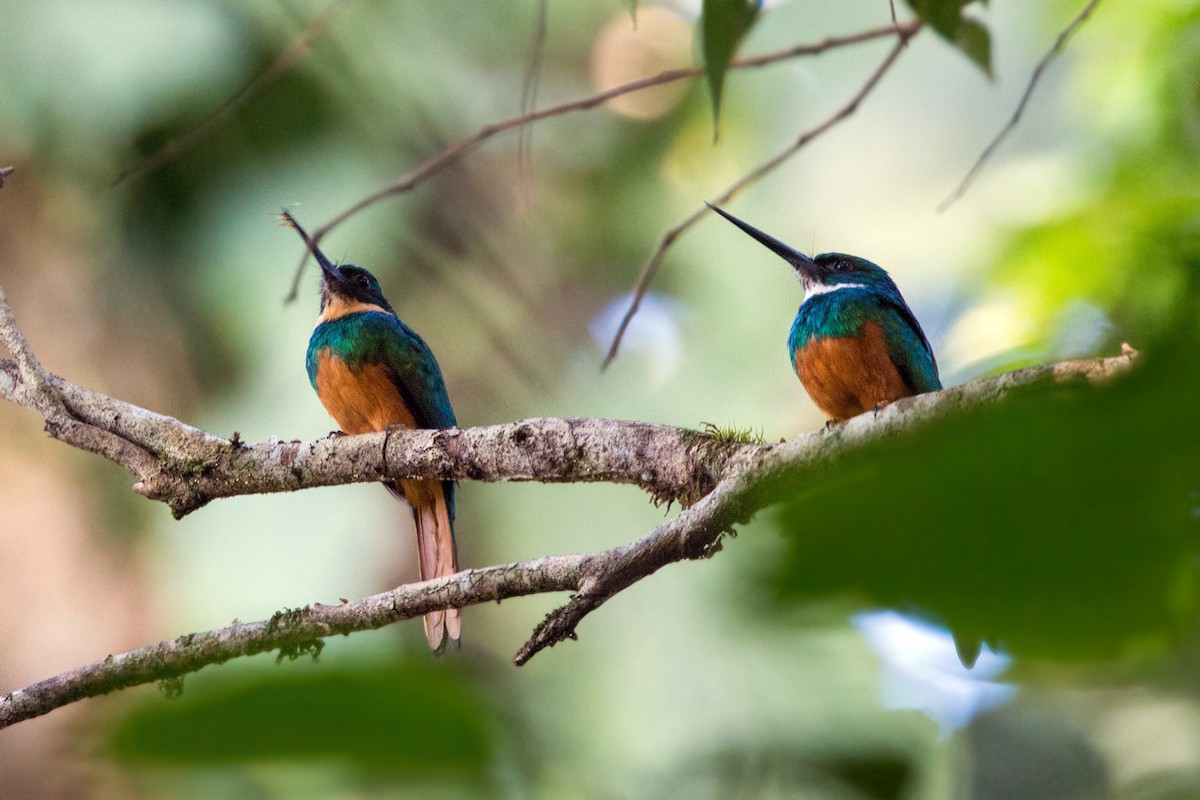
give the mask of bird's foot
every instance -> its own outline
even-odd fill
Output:
[[[874,406],[873,413],[874,418],[877,418],[880,412],[885,408],[890,405],[893,401],[889,400],[885,400],[879,402]]]
[[[824,425],[824,430],[828,431],[843,424],[843,420],[831,418],[832,419],[827,419]]]
[[[326,438],[332,439],[333,438],[338,438],[347,436],[348,434],[340,430],[335,430],[330,432]]]

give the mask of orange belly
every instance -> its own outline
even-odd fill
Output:
[[[883,328],[877,324],[869,322],[862,325],[857,337],[812,339],[802,348],[793,352],[793,366],[805,389],[816,405],[832,420],[842,421],[874,408],[881,403],[890,402],[912,394],[888,353]]]
[[[407,407],[399,390],[392,381],[388,370],[381,365],[370,364],[352,367],[328,350],[324,350],[317,355],[316,389],[320,401],[345,433],[354,434],[383,430],[393,425],[398,425],[411,428],[417,427],[414,416]]]
[[[418,428],[415,419],[392,380],[387,369],[380,365],[371,364],[352,367],[340,358],[325,350],[318,354],[317,393],[322,403],[344,433],[357,434],[384,430],[392,426]],[[407,503],[415,509],[432,506],[443,490],[439,480],[404,480],[396,482]]]

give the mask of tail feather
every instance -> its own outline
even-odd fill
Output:
[[[452,524],[442,483],[438,481],[403,481],[403,491],[405,498],[413,508],[416,527],[421,581],[454,574],[457,570]],[[437,652],[444,648],[447,638],[457,646],[461,637],[461,622],[459,609],[431,611],[424,616],[424,627],[430,647]]]

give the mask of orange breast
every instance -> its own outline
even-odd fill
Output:
[[[842,421],[874,408],[880,403],[889,402],[912,394],[889,356],[882,327],[872,321],[862,324],[857,337],[812,339],[802,348],[793,352],[793,365],[804,387],[816,405],[832,419]]]
[[[327,349],[320,352],[317,357],[316,389],[320,401],[345,433],[354,434],[383,430],[392,425],[416,428],[415,418],[406,405],[400,392],[393,383],[387,370],[379,365],[362,365],[353,367]]]

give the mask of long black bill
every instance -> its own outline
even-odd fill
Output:
[[[304,229],[287,210],[283,209],[280,216],[283,222],[294,229],[301,236],[309,250],[317,261],[326,275],[338,282],[343,281],[343,274],[339,267],[331,262],[323,253],[315,242]]]
[[[811,274],[815,266],[814,261],[808,256],[794,249],[775,238],[733,216],[720,208],[711,204],[705,203],[709,208],[722,216],[792,265],[797,270],[804,274]]]

